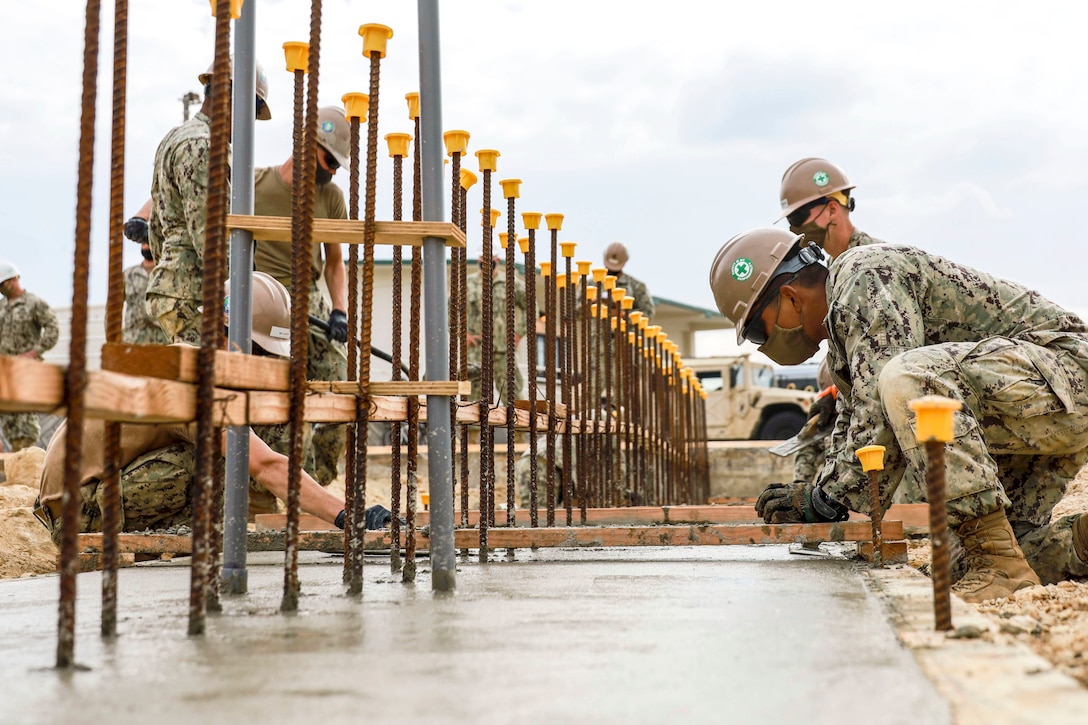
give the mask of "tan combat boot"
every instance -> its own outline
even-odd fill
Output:
[[[1075,552],[1078,558],[1083,562],[1088,564],[1088,513],[1080,515],[1073,523],[1073,543]]]
[[[1040,580],[1027,562],[1003,509],[986,516],[968,521],[959,527],[957,532],[962,542],[968,571],[951,589],[965,601],[975,603],[990,599],[1004,598],[1023,588],[1040,584]]]

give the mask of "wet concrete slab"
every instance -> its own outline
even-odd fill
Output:
[[[310,553],[303,555],[301,612],[281,615],[282,554],[251,557],[249,595],[225,599],[225,612],[209,617],[208,633],[201,638],[186,637],[189,569],[180,564],[146,565],[120,571],[120,637],[107,643],[98,636],[100,576],[80,575],[76,659],[86,670],[61,672],[51,669],[55,657],[58,579],[49,577],[0,582],[0,722],[357,722],[370,717],[408,722],[641,723],[682,722],[827,723],[851,720],[885,723],[950,723],[949,707],[892,632],[879,597],[871,594],[852,560],[791,555],[784,546],[518,551],[514,562],[496,552],[491,563],[460,562],[454,594],[432,593],[428,563],[422,559],[416,584],[405,584],[389,571],[388,558],[367,558],[362,599],[346,596],[340,558]]]

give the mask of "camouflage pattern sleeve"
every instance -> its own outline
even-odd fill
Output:
[[[924,318],[916,301],[923,294],[913,287],[924,282],[920,277],[896,269],[894,261],[873,265],[871,255],[861,264],[833,265],[828,281],[829,368],[834,379],[846,383],[839,388],[838,417],[828,453],[828,460],[817,482],[830,497],[857,510],[866,497],[867,479],[854,453],[865,445],[882,445],[890,449],[894,446],[895,438],[886,421],[877,391],[878,377],[885,364],[899,353],[925,345]]]
[[[173,150],[169,168],[173,171],[174,182],[184,206],[183,216],[188,234],[198,259],[202,262],[204,250],[209,164],[209,144],[206,138],[190,138],[177,145]]]
[[[632,280],[633,282],[635,301],[635,307],[641,311],[648,317],[652,318],[655,312],[655,306],[653,299],[644,283],[638,280]]]
[[[59,328],[57,318],[47,303],[36,297],[34,309],[34,319],[40,329],[40,338],[34,348],[40,358],[43,353],[52,349],[56,344],[59,338]]]

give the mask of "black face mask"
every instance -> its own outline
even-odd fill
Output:
[[[330,183],[333,177],[333,174],[323,168],[318,164],[316,168],[315,180],[318,185],[324,185]]]
[[[145,260],[150,261],[154,261],[154,259],[150,248],[141,248],[141,252]]]

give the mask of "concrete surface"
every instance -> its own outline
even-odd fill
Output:
[[[298,616],[278,613],[283,577],[281,554],[254,556],[248,596],[225,600],[225,614],[211,617],[206,637],[186,637],[189,568],[179,564],[147,565],[120,571],[120,638],[104,643],[98,635],[99,575],[80,575],[76,660],[89,669],[71,672],[53,671],[58,581],[54,576],[0,582],[0,723],[137,722],[356,722],[372,717],[406,722],[827,723],[849,720],[917,725],[950,722],[950,710],[888,625],[882,598],[872,595],[853,561],[792,555],[782,546],[766,547],[518,551],[514,563],[497,553],[487,566],[469,560],[460,563],[455,594],[432,594],[425,559],[415,586],[390,575],[387,558],[367,559],[362,601],[344,596],[339,558],[307,553],[300,571],[304,594]]]

